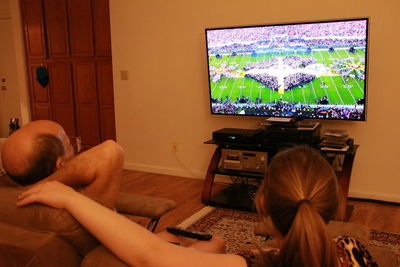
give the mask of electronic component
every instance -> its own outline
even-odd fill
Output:
[[[200,240],[209,240],[213,237],[212,236],[211,234],[195,231],[192,231],[186,230],[182,228],[175,226],[171,226],[166,228],[167,232],[189,238]]]

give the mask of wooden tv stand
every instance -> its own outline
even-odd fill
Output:
[[[251,144],[235,144],[219,143],[214,140],[205,141],[205,144],[212,144],[217,146],[210,161],[204,182],[201,199],[203,203],[208,205],[222,207],[251,211],[255,211],[254,205],[251,199],[246,198],[245,193],[241,192],[239,188],[236,188],[228,190],[223,190],[213,194],[214,179],[217,174],[222,175],[243,177],[255,179],[263,179],[264,173],[250,172],[224,169],[224,168],[220,166],[222,151],[223,148],[253,151],[263,151],[268,153],[268,158],[272,158],[281,147],[275,145],[269,146],[270,145]],[[343,192],[345,204],[347,200],[352,168],[355,156],[359,145],[354,145],[346,151],[320,151],[322,155],[332,158],[343,155],[341,171],[337,172],[337,178]],[[347,207],[345,219],[350,217],[353,207],[348,205]]]

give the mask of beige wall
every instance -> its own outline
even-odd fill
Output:
[[[325,5],[316,0],[295,1],[291,0],[271,1],[252,0],[246,1],[240,0],[167,1],[155,0],[143,1],[121,0],[110,0],[117,132],[117,138],[126,151],[126,167],[139,170],[192,177],[203,178],[214,147],[202,143],[211,137],[212,131],[225,127],[256,128],[261,119],[214,116],[209,115],[208,84],[204,28],[210,27],[280,23],[310,20],[360,17],[370,17],[370,35],[368,101],[368,122],[323,122],[324,127],[347,129],[361,147],[357,154],[353,170],[350,191],[351,196],[363,197],[400,202],[400,161],[397,154],[400,149],[397,139],[400,135],[400,128],[396,118],[400,96],[400,89],[397,82],[400,54],[395,52],[400,42],[400,0],[337,0]],[[6,125],[13,109],[19,110],[24,125],[29,119],[29,112],[21,22],[19,18],[18,0],[0,0],[0,18],[9,18],[12,26],[0,27],[1,36],[8,36],[13,39],[15,56],[8,58],[4,50],[0,49],[0,75],[6,70],[10,78],[7,94],[19,92],[14,101],[4,101],[5,94],[0,91],[0,125]],[[128,81],[120,80],[120,70],[128,70]],[[171,142],[178,142],[178,153],[171,152]],[[0,138],[6,131],[0,128]]]
[[[352,196],[400,202],[400,160],[398,156],[400,129],[397,119],[400,96],[400,87],[396,79],[399,71],[400,53],[396,53],[400,39],[400,0],[342,0],[330,1],[308,0],[299,1],[287,0],[274,1],[248,0],[207,0],[197,1],[175,0],[168,1],[158,0],[141,1],[121,0],[110,0],[111,15],[117,134],[117,139],[126,150],[126,167],[136,169],[161,173],[203,178],[214,147],[202,143],[211,137],[212,131],[225,127],[256,128],[261,119],[213,116],[209,114],[208,90],[204,28],[212,27],[262,24],[361,17],[370,17],[370,36],[368,102],[368,122],[323,122],[324,127],[347,129],[360,146],[354,165],[350,190]],[[120,70],[128,70],[128,80],[120,80]],[[174,154],[171,150],[172,141],[178,142],[178,153]]]

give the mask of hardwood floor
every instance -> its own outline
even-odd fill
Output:
[[[380,204],[371,202],[355,201],[348,201],[349,204],[354,205],[354,209],[352,214],[350,218],[350,222],[358,223],[366,226],[372,229],[388,232],[400,234],[400,206],[385,204]]]
[[[121,186],[121,191],[151,196],[162,197],[174,200],[178,203],[177,207],[162,217],[157,227],[157,232],[163,230],[168,226],[178,224],[182,221],[198,211],[205,206],[201,201],[202,180],[163,175],[133,171],[125,170],[124,169]],[[145,221],[143,225],[144,225],[148,222]]]
[[[157,232],[163,230],[170,225],[176,225],[205,206],[201,201],[201,193],[203,184],[202,180],[179,177],[134,171],[128,170],[124,170],[122,180],[121,191],[144,195],[163,197],[171,199],[178,203],[177,207],[162,217],[157,228]],[[349,221],[361,224],[373,229],[400,234],[400,206],[373,203],[369,202],[349,201],[348,204],[354,205],[354,209]],[[143,226],[147,224],[146,220],[142,219]],[[216,185],[216,190],[224,187]]]

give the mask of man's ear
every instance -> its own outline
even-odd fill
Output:
[[[62,157],[58,157],[56,162],[55,171],[56,171],[63,167],[64,165],[64,161]]]

